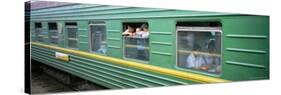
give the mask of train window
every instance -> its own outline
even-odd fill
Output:
[[[44,35],[42,27],[42,23],[35,23],[35,31],[36,41],[43,42],[44,42]]]
[[[49,35],[49,37],[50,43],[54,44],[58,44],[59,42],[59,34],[58,27],[57,23],[48,23]]]
[[[90,25],[90,31],[91,39],[90,37],[91,47],[91,51],[94,52],[102,54],[105,54],[107,49],[106,36],[106,32],[105,23],[103,22],[90,22],[89,27]]]
[[[67,32],[67,36],[68,46],[70,48],[78,48],[78,28],[77,23],[66,23],[65,26]]]
[[[136,23],[123,23],[123,30],[124,32],[122,33],[123,37],[124,56],[126,58],[132,59],[136,59],[142,61],[148,61],[149,59],[149,38],[148,23],[144,22],[140,22]]]
[[[177,66],[181,68],[185,68],[194,70],[199,71],[201,71],[214,74],[220,74],[221,72],[221,35],[222,33],[220,27],[199,27],[195,26],[189,27],[182,27],[178,26],[177,29]]]

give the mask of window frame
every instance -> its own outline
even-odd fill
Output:
[[[48,25],[48,33],[49,43],[52,45],[56,45],[56,46],[60,45],[61,37],[59,26],[58,24],[60,23],[56,22],[49,22],[47,23]],[[57,44],[53,43],[51,43],[52,36],[51,38],[50,33],[50,28],[49,24],[51,23],[55,23],[57,28],[56,31],[57,29],[57,31],[58,36],[57,34],[58,38],[57,40],[59,42]]]
[[[100,53],[96,53],[98,52],[92,50],[92,38],[91,33],[92,35],[91,26],[96,26],[94,25],[99,26],[105,26],[105,32],[104,30],[105,34],[105,38],[106,44],[108,47],[107,33],[106,22],[104,21],[90,21],[88,25],[89,34],[88,32],[89,37],[88,35],[89,41],[89,48],[90,46],[89,51],[91,53],[102,55],[107,55],[107,51],[105,54]],[[107,48],[106,48],[107,50],[109,49]]]
[[[77,50],[79,49],[79,36],[78,31],[79,33],[79,27],[77,22],[66,22],[64,23],[64,27],[66,34],[65,32],[66,38],[65,36],[66,41],[65,45],[66,43],[65,47]],[[67,28],[69,28],[69,26],[74,27],[74,25],[67,25],[67,23],[76,23],[75,29],[76,27],[77,29],[77,36],[76,34],[77,47],[73,48],[75,47],[69,47],[69,33],[68,35],[69,32]]]
[[[125,53],[126,55],[125,44],[126,46],[124,38],[122,35],[122,34],[125,30],[124,29],[124,25],[128,25],[128,23],[146,23],[148,26],[149,28],[149,24],[150,25],[148,21],[144,20],[139,20],[141,21],[125,21],[120,23],[122,24],[121,27],[122,27],[121,32],[120,34],[122,38],[121,37],[122,43],[122,51],[123,55],[122,53],[122,58],[126,60],[138,62],[148,64],[150,63],[150,58],[149,59],[148,61],[142,60],[131,58],[126,57]],[[147,57],[151,57],[150,56],[150,48],[149,46],[148,48],[149,53],[148,51],[149,56]],[[150,34],[148,37],[149,40],[151,34],[151,32]],[[150,46],[150,39],[148,42],[149,45]],[[150,32],[152,31],[148,31]]]
[[[176,46],[175,57],[176,57],[175,64],[176,62],[175,67],[178,70],[188,71],[189,72],[202,74],[216,77],[221,77],[223,73],[223,56],[222,58],[223,52],[223,31],[221,26],[219,27],[208,27],[192,26],[193,27],[185,26],[176,26],[176,38],[175,42]],[[207,32],[212,31],[221,33],[221,45],[220,62],[221,66],[220,68],[221,72],[218,74],[208,72],[204,71],[196,70],[191,68],[187,68],[179,67],[178,56],[178,50],[179,52],[178,45],[178,35],[179,31],[184,31],[186,32],[190,31]]]

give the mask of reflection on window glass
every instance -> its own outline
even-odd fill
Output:
[[[35,23],[35,33],[36,41],[43,42],[44,42],[44,35],[42,27],[42,23]]]
[[[57,23],[48,23],[49,33],[49,35],[50,43],[54,44],[58,44],[59,40],[59,32],[58,34],[59,31],[58,30]]]
[[[146,23],[128,23],[124,24],[124,32],[122,33],[123,37],[124,44],[124,55],[126,58],[135,59],[143,61],[149,61],[149,37],[148,24]]]
[[[66,27],[67,35],[68,39],[67,37],[68,41],[68,47],[73,48],[78,48],[78,36],[77,38],[78,34],[77,24],[75,23],[66,23]]]
[[[178,67],[186,68],[210,73],[219,74],[221,71],[221,32],[203,31],[178,31],[178,48],[177,52],[178,56]]]
[[[94,52],[102,54],[105,54],[107,49],[106,36],[105,24],[103,23],[93,23],[91,24],[90,25],[91,44],[91,50]]]
[[[68,42],[68,47],[73,48],[77,48],[78,47],[77,44],[77,40],[71,39],[69,39]]]
[[[68,37],[71,38],[76,38],[77,36],[77,28],[75,27],[68,27],[67,29],[68,33]]]
[[[128,37],[124,37],[125,45],[125,57],[128,58],[136,59],[146,61],[150,60],[149,59],[149,47],[148,49],[149,43],[149,39],[147,38],[140,38]]]

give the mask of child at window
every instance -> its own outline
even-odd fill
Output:
[[[148,38],[149,34],[148,28],[147,24],[142,24],[141,29],[142,27],[143,32],[142,33],[142,38]]]
[[[144,45],[144,41],[142,37],[142,36],[144,32],[140,30],[142,29],[140,28],[136,28],[136,42],[137,48],[136,46],[138,57],[138,59],[144,60],[142,59],[146,58],[144,56],[144,52],[145,48]]]
[[[148,30],[148,26],[146,24],[142,24],[141,28],[136,28],[136,35],[135,33],[136,37],[141,38],[148,38],[149,34]]]
[[[136,38],[142,38],[142,32],[144,31],[141,31],[141,28],[136,28],[136,35],[135,33]]]
[[[148,51],[144,49],[146,48],[144,47],[148,47],[146,46],[148,42],[148,39],[147,39],[149,35],[148,28],[149,27],[145,24],[144,24],[140,27],[142,28],[137,28],[136,31],[137,40],[137,44],[138,58],[144,60],[148,60],[148,56],[146,55],[148,55]],[[141,31],[142,30],[144,31]]]

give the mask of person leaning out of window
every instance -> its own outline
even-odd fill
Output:
[[[141,38],[148,38],[149,34],[148,27],[146,24],[142,24],[141,29],[143,30],[139,33],[141,36]]]
[[[148,47],[147,44],[148,44],[148,40],[147,38],[149,37],[148,26],[146,24],[142,24],[141,28],[136,28],[136,33],[137,43],[138,59],[144,60],[148,60],[148,53],[146,49]]]
[[[127,24],[127,29],[121,34],[124,36],[134,36],[135,34],[135,30],[132,26],[128,25]]]

